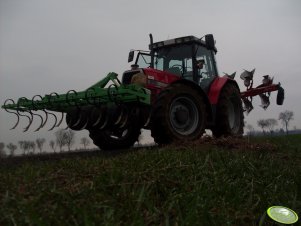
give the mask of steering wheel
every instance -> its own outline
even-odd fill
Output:
[[[183,70],[182,65],[178,64],[176,64],[171,67],[171,68],[178,67],[180,69],[181,73],[182,74],[183,74]]]

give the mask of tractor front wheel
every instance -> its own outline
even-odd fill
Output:
[[[157,144],[167,144],[173,142],[179,142],[197,140],[204,132],[205,127],[206,111],[204,101],[202,96],[193,88],[183,84],[173,84],[161,92],[158,96],[152,112],[151,129],[152,136]]]
[[[242,136],[243,132],[244,123],[244,119],[242,103],[239,90],[234,84],[228,83],[223,88],[221,92],[217,106],[216,119],[216,125],[212,128],[212,132],[215,137],[228,136]]]

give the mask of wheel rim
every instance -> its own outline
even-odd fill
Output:
[[[239,131],[240,125],[240,110],[239,105],[235,99],[236,98],[230,98],[230,102],[229,100],[227,108],[228,114],[228,120],[229,126],[232,132],[235,133]]]
[[[189,135],[193,133],[197,128],[199,123],[199,113],[198,109],[196,105],[190,98],[186,97],[178,97],[172,101],[170,108],[170,121],[171,125],[176,132],[182,135]]]

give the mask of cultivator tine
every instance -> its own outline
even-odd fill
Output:
[[[76,103],[76,98],[78,95],[78,93],[74,90],[69,90],[66,94],[66,101],[68,105],[72,107],[77,106],[75,107],[79,108],[77,101]],[[70,94],[73,93],[73,95]],[[70,97],[71,95],[71,99]]]
[[[20,107],[20,102],[25,101],[29,100],[28,99],[24,97],[23,97],[19,98],[19,99],[17,103],[17,113],[19,116],[23,116],[28,118],[29,122],[27,126],[23,129],[23,132],[26,132],[30,127],[33,121],[33,115],[31,111],[25,110]],[[29,113],[30,115],[30,116],[23,114],[20,113],[20,111]]]
[[[48,119],[48,112],[46,110],[42,110],[45,114],[45,119],[43,125],[40,127],[43,128],[44,127]]]
[[[17,121],[15,125],[11,128],[9,129],[11,130],[15,129],[19,123],[20,119],[19,113],[18,115],[16,112],[10,111],[8,109],[4,108],[6,112],[13,114],[17,116]],[[13,103],[11,104],[15,104],[14,100],[10,99],[7,99],[4,103],[4,107],[8,105],[7,102],[10,101]]]
[[[121,120],[125,113],[124,114],[125,111],[123,107],[120,107],[120,111],[119,115],[116,120],[114,124],[114,125],[118,125],[121,121]]]
[[[77,121],[71,126],[78,126],[81,121],[83,117],[82,112],[81,114],[81,109],[77,110],[80,112],[78,113],[79,117],[77,117]]]
[[[55,120],[55,122],[52,127],[47,131],[50,131],[52,130],[56,127],[57,123],[57,119],[56,115],[50,112],[46,112],[49,114],[53,116]]]
[[[54,104],[50,101],[54,98],[52,97],[59,98],[59,94],[55,92],[53,92],[49,94],[48,98],[48,102],[50,106],[51,106]]]
[[[99,128],[99,129],[103,129],[108,123],[109,119],[109,114],[106,114],[105,119],[105,120]]]
[[[44,120],[42,116],[38,114],[32,113],[34,112],[30,111],[31,114],[37,116],[41,119],[41,121],[40,125],[34,132],[38,131],[45,125],[46,121],[44,123]],[[36,96],[33,96],[32,101],[31,99],[33,110],[38,110],[38,108],[35,104],[35,100],[36,102],[35,98],[37,97],[41,98],[39,99],[42,100],[42,96],[38,95],[34,95]]]
[[[98,116],[94,123],[92,123],[92,127],[96,127],[100,122],[102,118],[102,111],[101,111],[97,114]],[[96,111],[98,111],[98,109],[94,108],[91,115],[91,118],[93,118],[93,113]]]
[[[57,127],[59,127],[61,124],[64,118],[64,112],[61,113],[61,118],[56,126]]]
[[[88,89],[85,91],[85,98],[87,102],[91,105],[98,105],[96,104],[96,100],[95,93],[96,93],[94,88],[92,87]],[[92,102],[89,100],[91,99],[95,100]],[[94,92],[91,92],[92,91]]]
[[[123,113],[124,113],[121,117],[119,124],[119,128],[122,128],[126,126],[128,122],[129,111],[127,107],[124,107],[123,109]]]
[[[23,114],[20,113],[18,109],[17,111],[19,115],[19,116],[23,116],[28,118],[29,122],[27,126],[23,129],[23,132],[29,131],[28,130],[30,127],[33,121],[33,114],[29,111],[25,111],[23,112],[27,112],[31,115],[30,116]]]
[[[29,111],[32,116],[38,116],[41,120],[40,126],[35,130],[34,131],[34,132],[38,131],[42,128],[44,124],[44,120],[42,116],[38,114],[34,113],[31,111]]]

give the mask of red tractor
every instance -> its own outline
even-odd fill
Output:
[[[136,58],[130,70],[124,72],[120,82],[116,73],[111,73],[104,79],[82,92],[71,90],[65,94],[52,93],[43,97],[36,95],[32,99],[20,98],[17,103],[9,98],[1,108],[18,116],[18,124],[20,116],[24,116],[24,112],[30,113],[29,125],[23,130],[27,130],[32,122],[33,115],[40,116],[41,120],[41,125],[37,130],[44,126],[46,122],[41,115],[31,112],[41,110],[46,114],[46,120],[50,114],[57,118],[53,113],[49,113],[46,110],[66,113],[66,122],[71,129],[78,130],[85,129],[89,130],[91,138],[100,149],[107,150],[131,147],[138,139],[141,129],[151,130],[151,134],[157,144],[167,144],[173,142],[192,141],[200,138],[206,129],[210,129],[215,137],[228,136],[242,136],[244,124],[244,111],[248,112],[252,110],[252,97],[257,95],[261,97],[263,109],[267,108],[269,104],[269,96],[272,91],[278,90],[277,99],[277,104],[282,105],[284,98],[284,91],[280,84],[274,84],[270,76],[265,76],[262,84],[257,87],[253,88],[253,77],[254,71],[245,71],[241,75],[247,90],[241,93],[237,83],[234,79],[235,74],[219,77],[215,57],[216,52],[215,41],[211,33],[200,39],[193,36],[182,37],[154,43],[151,34],[150,39],[149,51],[138,51],[132,50],[129,54],[128,62],[133,62],[136,51]],[[111,80],[112,84],[105,88]],[[51,129],[59,124],[55,123]],[[8,104],[9,100],[13,104]]]
[[[250,72],[246,71],[240,76],[247,83],[248,91],[241,93],[238,85],[234,78],[235,74],[219,77],[215,57],[217,51],[213,35],[209,34],[204,36],[204,40],[191,36],[182,37],[154,43],[151,34],[150,39],[149,51],[138,51],[136,58],[131,70],[125,71],[122,78],[122,84],[136,83],[151,91],[151,107],[143,110],[142,116],[135,117],[123,136],[117,136],[105,135],[97,131],[90,130],[90,136],[96,145],[103,149],[132,146],[138,138],[141,128],[149,129],[156,143],[165,144],[173,142],[192,141],[200,138],[206,129],[210,129],[215,137],[228,136],[239,136],[243,135],[244,119],[243,110],[249,111],[253,108],[249,98],[259,94],[263,98],[273,91],[278,90],[278,104],[282,104],[284,96],[283,89],[278,85],[272,84],[272,80],[268,76],[269,82],[257,88],[252,88],[252,79],[254,71]],[[129,53],[128,62],[132,62],[134,58],[134,50]],[[242,104],[242,99],[245,104],[245,110]],[[265,105],[269,104],[265,100]],[[144,115],[149,115],[149,119]]]

